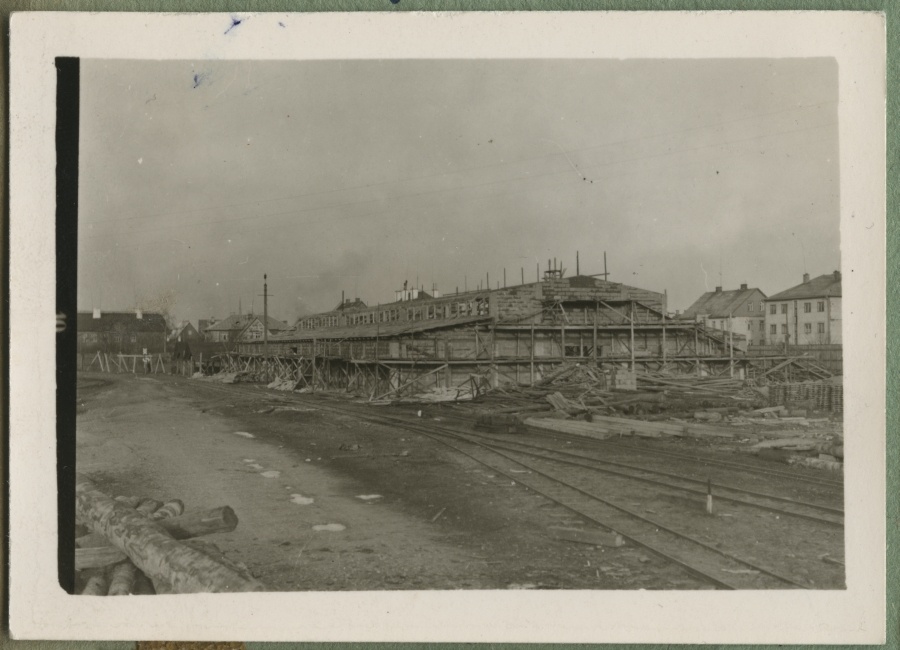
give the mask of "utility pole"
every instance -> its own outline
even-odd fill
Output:
[[[268,323],[267,300],[268,296],[267,289],[267,274],[264,274],[264,311],[263,326],[264,348],[264,366],[265,380],[268,385],[269,382],[268,350]]]

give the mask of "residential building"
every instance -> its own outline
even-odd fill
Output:
[[[181,342],[190,344],[191,343],[201,340],[201,336],[197,329],[188,321],[182,321],[181,324],[172,331],[169,337],[169,341],[174,343]]]
[[[823,275],[810,279],[809,274],[804,274],[802,283],[765,299],[766,309],[766,344],[806,345],[817,344],[835,344],[842,343],[841,323],[841,272],[835,271],[830,274]]]
[[[266,338],[265,334],[267,329],[269,338],[286,331],[290,329],[290,325],[268,316],[267,327],[264,327],[263,321],[263,317],[259,315],[255,316],[251,315],[252,317],[238,336],[236,340],[240,342],[247,342],[262,341]]]
[[[257,314],[250,313],[246,314],[233,314],[228,317],[210,324],[205,330],[207,342],[230,344],[225,347],[233,347],[231,344],[241,341],[263,340],[263,317]],[[290,325],[269,316],[267,323],[270,336],[290,329]]]
[[[723,291],[722,286],[717,286],[714,291],[703,293],[679,318],[701,322],[708,328],[740,335],[747,345],[763,345],[765,341],[765,318],[764,303],[766,296],[759,288],[749,288],[747,284],[741,284],[739,289]]]
[[[140,310],[105,312],[98,308],[90,312],[78,312],[77,317],[77,351],[81,354],[92,354],[99,352],[110,354],[154,354],[166,352],[168,327],[165,317],[158,313],[144,312]]]

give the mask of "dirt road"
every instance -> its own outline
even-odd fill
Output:
[[[241,521],[235,531],[210,537],[229,556],[244,563],[272,590],[488,589],[525,588],[606,589],[696,589],[708,586],[658,557],[632,546],[606,547],[567,542],[565,532],[597,530],[587,521],[541,496],[420,435],[315,408],[315,401],[286,401],[283,396],[260,388],[258,394],[215,391],[200,382],[176,376],[84,375],[80,378],[76,466],[109,494],[182,499],[189,509],[231,505]]]

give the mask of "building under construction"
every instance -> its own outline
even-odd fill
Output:
[[[268,340],[241,344],[237,354],[227,358],[228,367],[252,373],[267,369],[268,376],[297,381],[297,388],[352,391],[373,398],[420,392],[435,388],[466,390],[474,392],[508,383],[533,384],[564,362],[585,362],[606,370],[634,370],[669,371],[676,374],[743,376],[746,359],[742,356],[740,336],[706,328],[704,324],[667,318],[665,294],[582,275],[563,277],[563,271],[551,268],[540,282],[439,296],[406,287],[396,292],[396,301],[372,307],[358,300],[343,301],[332,311],[301,318],[292,329]]]

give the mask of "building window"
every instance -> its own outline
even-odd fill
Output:
[[[119,334],[114,334],[113,337],[113,342],[116,343],[120,343],[121,341],[121,335]]]
[[[812,305],[810,302],[806,302],[805,304],[804,302],[804,313],[811,313],[812,311]]]
[[[825,323],[821,322],[817,324],[819,334],[824,334],[825,332]]]
[[[777,307],[775,304],[771,304],[773,305],[770,305],[770,314],[772,315],[776,315],[777,313]]]
[[[753,322],[749,321],[747,323],[747,330],[750,331],[752,330],[752,323]]]
[[[781,314],[787,314],[788,312],[788,304],[786,303],[781,305]]]
[[[785,335],[787,334],[787,326],[786,324],[782,324],[781,327],[781,333]]]
[[[807,334],[811,334],[812,332],[812,324],[810,323],[805,323],[804,326],[804,333]]]
[[[818,301],[817,306],[817,311],[821,313],[825,311],[825,302],[823,301]]]
[[[774,335],[775,334],[777,334],[777,325],[773,324],[770,327],[770,333]]]
[[[765,330],[765,322],[764,320],[760,320],[759,323],[759,327],[760,331],[764,332]]]

